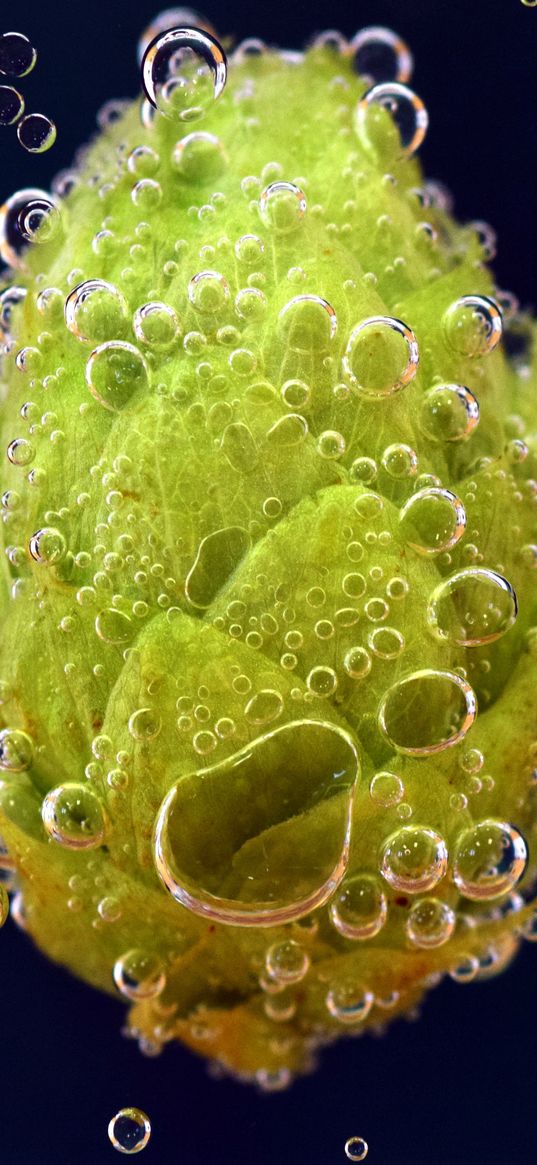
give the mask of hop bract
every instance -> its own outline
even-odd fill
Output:
[[[484,223],[458,225],[441,184],[424,181],[414,154],[428,128],[425,106],[408,86],[412,64],[407,47],[387,30],[365,30],[350,44],[332,34],[319,38],[303,56],[248,42],[227,59],[210,29],[158,28],[143,57],[143,101],[104,109],[101,134],[53,193],[20,190],[2,208],[1,247],[10,267],[1,296],[3,421],[3,629],[1,649],[0,824],[16,897],[16,917],[43,950],[89,982],[131,1002],[130,1029],[152,1053],[176,1037],[265,1088],[279,1088],[309,1063],[315,1046],[407,1012],[446,971],[460,981],[494,974],[512,960],[522,933],[536,933],[531,901],[536,869],[537,483],[534,326],[489,272],[494,233]]]

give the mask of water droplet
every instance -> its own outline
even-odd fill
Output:
[[[190,121],[201,117],[221,94],[227,80],[227,63],[225,54],[219,42],[208,32],[198,28],[177,27],[157,35],[145,51],[142,63],[142,82],[147,97],[153,106],[168,117],[176,117],[183,121]]]
[[[25,106],[24,98],[17,90],[10,86],[0,85],[0,126],[7,126],[15,124],[23,114]]]
[[[29,548],[30,554],[35,561],[41,564],[49,565],[53,565],[60,561],[65,555],[66,551],[66,544],[65,539],[60,531],[52,527],[43,527],[32,536],[29,543]]]
[[[45,829],[49,836],[66,848],[79,850],[94,848],[102,844],[106,829],[106,821],[103,806],[95,791],[87,784],[69,782],[55,788],[46,794],[42,806],[42,818]]]
[[[95,347],[86,364],[85,374],[87,386],[95,400],[111,412],[119,412],[129,404],[134,395],[147,389],[148,383],[148,371],[146,363],[140,351],[130,343],[112,340]]]
[[[466,295],[460,297],[449,306],[441,319],[447,346],[460,355],[471,358],[483,357],[493,351],[502,338],[502,313],[493,299],[479,295]]]
[[[25,241],[34,244],[44,244],[56,236],[61,226],[61,217],[59,209],[51,200],[42,198],[31,200],[19,211],[18,224],[21,235]]]
[[[166,977],[161,959],[155,954],[139,949],[133,949],[128,951],[116,960],[113,969],[113,978],[116,986],[123,996],[133,1001],[156,998],[162,991],[165,985]]]
[[[517,615],[517,601],[515,593],[509,582],[504,577],[489,569],[472,567],[458,571],[442,581],[431,594],[427,610],[427,618],[430,629],[437,639],[465,647],[475,647],[492,642],[506,633],[514,625]]]
[[[447,869],[448,855],[446,845],[441,836],[432,829],[416,825],[408,825],[400,828],[388,838],[383,848],[381,860],[381,873],[389,884],[395,889],[411,893],[419,893],[433,889],[445,875]]]
[[[24,268],[24,259],[22,253],[27,245],[28,241],[21,232],[20,215],[25,212],[29,204],[34,201],[50,202],[49,194],[38,188],[25,188],[15,192],[0,208],[0,255],[7,265],[16,268]],[[7,288],[2,294],[2,298],[9,292],[14,293],[18,290],[26,295],[26,289]]]
[[[193,276],[188,285],[188,298],[195,309],[201,313],[214,314],[220,314],[230,296],[229,286],[224,276],[215,271],[202,271]]]
[[[426,394],[421,412],[421,421],[424,432],[433,440],[454,442],[466,440],[473,432],[479,421],[479,405],[474,395],[465,386],[454,384],[436,385]]]
[[[342,361],[343,372],[354,390],[374,398],[388,396],[402,389],[414,378],[418,367],[419,358],[418,345],[414,334],[406,324],[396,318],[380,316],[374,316],[361,321],[351,332]]]
[[[158,300],[145,304],[136,310],[133,320],[133,327],[135,335],[138,341],[158,351],[167,351],[181,335],[181,329],[177,315],[173,307]]]
[[[406,932],[409,939],[412,944],[421,948],[433,948],[442,945],[448,941],[454,930],[456,922],[456,914],[447,903],[441,900],[433,898],[425,898],[416,902],[411,908],[406,923]]]
[[[356,111],[356,124],[358,133],[365,145],[380,145],[379,130],[385,138],[386,126],[384,117],[378,117],[378,111],[389,113],[397,133],[402,154],[408,157],[415,153],[424,140],[429,122],[427,110],[422,100],[411,90],[404,85],[396,82],[385,82],[371,87],[359,102]]]
[[[128,307],[123,294],[112,284],[100,279],[91,279],[76,285],[66,298],[64,311],[66,327],[79,341],[96,344],[112,339],[124,333],[128,317]]]
[[[528,858],[527,846],[520,832],[512,824],[488,818],[461,832],[455,844],[453,863],[453,878],[462,896],[475,901],[495,899],[512,890],[524,873]]]
[[[261,193],[259,201],[259,214],[265,225],[279,234],[286,234],[296,229],[304,218],[307,207],[306,199],[302,190],[291,182],[283,181],[277,181],[268,185]]]
[[[339,933],[350,940],[367,940],[378,934],[386,922],[387,914],[387,905],[386,898],[375,875],[357,874],[344,880],[331,901],[329,910],[331,923]]]
[[[327,301],[316,295],[306,294],[292,298],[279,312],[279,327],[282,338],[292,351],[303,353],[320,352],[328,349],[337,331],[337,320],[335,311]]]
[[[354,1136],[346,1141],[344,1149],[348,1159],[354,1162],[361,1162],[368,1156],[368,1144],[362,1137]]]
[[[309,956],[302,946],[291,938],[274,944],[268,949],[265,960],[266,971],[272,979],[279,983],[293,983],[301,981],[306,975],[310,964]]]
[[[108,1127],[108,1135],[112,1145],[117,1150],[125,1154],[132,1155],[142,1151],[148,1144],[151,1133],[151,1127],[149,1119],[142,1110],[132,1107],[128,1107],[120,1110],[110,1121]]]
[[[197,131],[187,135],[175,145],[172,157],[172,162],[175,170],[183,180],[190,183],[212,182],[223,170],[227,161],[227,157],[221,141],[214,134]]]
[[[382,699],[378,715],[379,727],[391,744],[399,751],[408,755],[430,755],[455,744],[464,737],[473,723],[477,713],[476,697],[470,685],[455,672],[422,669],[398,681],[389,688]]]
[[[34,67],[37,59],[37,54],[29,39],[24,34],[17,32],[8,32],[0,35],[0,74],[11,76],[22,77],[28,75]]]
[[[398,804],[402,799],[404,795],[404,786],[400,777],[395,774],[388,771],[380,771],[375,774],[371,780],[369,790],[371,798],[375,803],[385,808],[388,808]]]
[[[350,42],[350,49],[354,70],[371,85],[393,81],[405,83],[410,79],[413,68],[413,60],[409,48],[399,36],[388,28],[374,26],[361,29]]]
[[[350,1025],[364,1022],[370,1012],[374,1002],[374,994],[362,984],[358,983],[353,979],[349,978],[338,982],[329,988],[325,1000],[327,1009],[332,1017],[341,1023]]]
[[[251,539],[246,530],[238,526],[233,526],[216,531],[202,540],[198,548],[195,560],[185,580],[185,594],[191,605],[201,610],[208,608],[213,600],[249,549]]]
[[[33,757],[33,743],[31,737],[20,729],[5,728],[0,733],[0,769],[10,772],[20,772],[28,770],[31,766]]]
[[[360,765],[353,740],[344,731],[325,722],[302,720],[276,728],[218,764],[183,777],[171,788],[160,808],[155,826],[154,859],[158,874],[173,897],[195,913],[233,925],[271,926],[297,919],[327,901],[345,874],[348,853],[352,800]]]
[[[425,555],[435,555],[451,549],[463,536],[466,526],[466,513],[461,500],[449,490],[439,487],[430,487],[420,490],[411,496],[400,511],[400,520],[402,532],[406,542],[419,553]]]
[[[31,153],[42,153],[48,151],[53,145],[56,140],[57,132],[55,124],[48,116],[38,113],[32,113],[24,116],[17,124],[17,137],[24,149]]]

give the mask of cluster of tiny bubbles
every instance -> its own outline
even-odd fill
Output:
[[[43,527],[32,536],[29,542],[29,551],[32,558],[35,562],[49,566],[60,562],[65,556],[67,548],[65,539],[61,531],[53,527]]]
[[[378,880],[373,874],[355,874],[345,879],[332,899],[329,908],[330,920],[337,931],[344,937],[351,940],[365,940],[375,937],[385,924],[387,916],[387,900]]]
[[[342,360],[343,372],[353,390],[366,396],[377,398],[389,396],[405,387],[416,376],[419,360],[418,344],[412,331],[403,321],[392,317],[374,316],[361,321],[351,331]]]
[[[133,319],[133,328],[135,336],[138,341],[154,350],[163,351],[169,350],[181,335],[181,327],[175,308],[157,300],[143,305],[136,310]]]
[[[310,963],[308,954],[299,943],[291,939],[287,939],[270,946],[266,953],[265,960],[266,970],[271,979],[277,983],[289,984],[299,982],[306,976]]]
[[[422,893],[433,889],[446,874],[448,859],[447,847],[443,838],[431,828],[417,825],[408,825],[400,828],[387,839],[382,848],[380,872],[392,888],[409,893]]]
[[[517,828],[509,823],[488,818],[461,832],[456,842],[453,855],[453,879],[462,896],[474,901],[495,899],[511,891],[523,876],[528,858],[527,846],[523,837]]]
[[[25,267],[22,253],[28,242],[35,241],[33,237],[36,225],[32,220],[33,208],[37,210],[36,204],[47,214],[46,208],[52,205],[57,209],[47,192],[37,188],[24,188],[14,193],[0,208],[0,256],[8,266],[20,269]],[[29,228],[32,232],[31,241],[28,235]]]
[[[68,782],[49,791],[44,798],[41,811],[43,823],[47,833],[52,839],[68,849],[78,850],[95,848],[102,844],[106,831],[106,818],[102,804],[96,792],[87,784]]]
[[[444,901],[433,898],[424,898],[415,902],[410,909],[406,922],[406,932],[410,943],[420,948],[434,948],[445,944],[453,933],[456,923],[456,915],[452,908]]]
[[[17,32],[8,32],[0,35],[0,74],[18,77],[23,77],[29,74],[34,67],[37,59],[37,53],[30,41],[24,34]]]
[[[0,769],[9,772],[22,772],[28,770],[31,766],[33,758],[33,743],[31,738],[24,730],[7,727],[0,732]]]
[[[406,543],[420,554],[427,556],[437,555],[453,548],[463,536],[466,528],[466,513],[462,501],[449,490],[439,486],[431,486],[419,490],[410,497],[402,508],[399,517],[401,532]]]
[[[427,110],[422,100],[409,87],[397,82],[384,82],[369,89],[358,103],[356,110],[356,127],[358,135],[365,146],[382,145],[382,139],[379,135],[379,129],[385,135],[385,113],[391,117],[398,139],[398,147],[403,156],[408,157],[414,154],[423,142],[427,131],[429,120]]]
[[[353,1162],[359,1162],[364,1161],[368,1154],[368,1144],[361,1136],[352,1136],[345,1142],[344,1150],[347,1158]]]
[[[113,284],[101,279],[89,279],[75,286],[65,300],[64,312],[66,325],[70,332],[82,343],[98,344],[117,337],[124,331],[128,318],[128,308],[124,296]]]
[[[469,683],[457,673],[432,669],[421,669],[397,681],[383,694],[378,713],[378,724],[383,734],[396,750],[406,755],[423,756],[434,754],[454,745],[463,739],[472,725],[477,714],[477,703],[475,694]],[[408,717],[408,707],[412,707],[413,715]]]
[[[31,153],[42,153],[50,149],[56,140],[57,130],[54,121],[46,115],[41,113],[29,113],[17,122],[17,137],[24,149]]]
[[[216,31],[207,18],[196,10],[188,7],[172,7],[164,10],[158,14],[144,30],[139,39],[137,47],[137,62],[141,66],[146,50],[157,36],[171,29],[178,28],[198,28],[216,37]]]
[[[354,69],[370,86],[387,82],[405,83],[409,81],[413,71],[413,58],[407,45],[396,33],[385,27],[371,26],[358,31],[352,39],[349,48]]]
[[[430,439],[437,441],[459,442],[469,438],[479,422],[479,405],[475,396],[467,387],[456,384],[436,385],[426,393],[421,410],[421,425],[424,432]]]
[[[465,647],[477,647],[500,638],[514,625],[517,615],[517,597],[511,585],[504,577],[489,569],[471,566],[455,572],[438,584],[430,596],[427,609],[427,621],[430,629],[436,639]]]
[[[147,99],[160,112],[169,117],[175,117],[182,121],[191,121],[202,117],[215,100],[219,98],[225,86],[227,77],[227,63],[225,54],[219,42],[208,32],[196,27],[176,27],[157,35],[145,51],[142,62],[142,82]]]
[[[128,1155],[133,1155],[145,1149],[151,1136],[151,1126],[149,1118],[141,1109],[133,1107],[127,1107],[118,1111],[110,1121],[108,1127],[108,1135],[111,1143],[116,1150]]]
[[[494,350],[502,338],[502,313],[496,302],[492,298],[480,295],[464,295],[455,300],[445,311],[442,318],[442,324],[445,341],[448,347],[457,354],[469,358],[477,358],[486,356]]]
[[[136,1001],[155,998],[163,991],[166,981],[166,977],[162,961],[156,954],[138,949],[131,949],[119,957],[116,961],[113,968],[113,977],[115,985],[123,996],[132,1001]]]
[[[330,1015],[340,1023],[347,1025],[362,1024],[368,1016],[374,1003],[374,994],[363,984],[356,981],[352,976],[339,981],[330,986],[325,998],[326,1007]]]
[[[24,99],[17,89],[11,86],[0,85],[0,126],[7,126],[15,124],[20,118],[24,112],[25,104]]]
[[[85,374],[86,382],[90,392],[96,401],[111,412],[121,412],[130,402],[135,393],[146,388],[148,383],[148,368],[145,360],[138,348],[127,342],[113,340],[101,344],[93,350],[86,364]]]
[[[306,214],[307,204],[304,192],[295,184],[289,181],[279,180],[267,185],[260,194],[259,201],[259,211],[260,217],[265,226],[273,230],[278,234],[286,234],[297,229]]]

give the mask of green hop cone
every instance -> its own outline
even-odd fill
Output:
[[[537,566],[534,325],[495,284],[488,268],[491,229],[456,224],[441,186],[424,182],[414,154],[426,128],[426,113],[415,95],[398,85],[379,92],[355,72],[352,52],[317,43],[305,55],[235,52],[221,96],[211,39],[208,69],[163,87],[111,119],[89,150],[24,249],[15,246],[12,199],[3,210],[3,250],[16,269],[0,300],[3,324],[3,631],[1,647],[0,828],[18,892],[16,916],[41,949],[85,980],[130,1002],[129,1028],[151,1052],[175,1038],[265,1087],[279,1087],[310,1064],[314,1047],[407,1013],[445,972],[462,981],[495,973],[510,962],[522,936],[536,933],[531,901],[536,872],[536,800]]]

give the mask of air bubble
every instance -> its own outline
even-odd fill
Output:
[[[137,61],[140,66],[147,49],[158,35],[173,29],[183,28],[196,28],[207,32],[212,36],[216,36],[216,31],[205,16],[194,9],[181,6],[166,9],[159,13],[144,30],[139,39],[137,47]]]
[[[453,858],[453,879],[462,896],[474,901],[495,899],[511,891],[520,880],[525,870],[528,858],[527,847],[523,837],[516,827],[508,823],[491,819],[487,819],[463,831],[456,841]]]
[[[472,392],[464,386],[456,384],[435,385],[426,395],[421,409],[421,421],[422,427],[427,436],[434,440],[454,442],[463,441],[469,438],[479,422],[479,404]]]
[[[381,874],[394,889],[414,894],[433,889],[446,874],[448,858],[446,845],[442,837],[432,829],[416,825],[399,828],[384,844],[381,857]]]
[[[356,112],[356,123],[358,134],[366,146],[380,144],[379,131],[385,136],[386,127],[384,119],[378,117],[379,107],[381,112],[385,111],[390,115],[397,133],[401,152],[408,157],[415,153],[424,140],[427,131],[429,120],[425,105],[415,93],[404,85],[396,82],[387,82],[371,87],[358,104]]]
[[[132,1001],[136,1001],[156,998],[163,990],[166,982],[166,978],[162,961],[156,954],[137,949],[133,949],[128,951],[115,961],[113,972],[113,978],[116,986],[123,996]]]
[[[76,285],[66,298],[64,311],[66,327],[80,342],[98,344],[115,338],[124,332],[128,317],[128,308],[125,298],[115,285],[100,279],[90,279]]]
[[[305,294],[292,298],[281,310],[278,317],[280,332],[285,343],[293,351],[305,354],[313,352],[321,352],[328,349],[337,332],[337,318],[334,309],[325,299],[313,294]]]
[[[502,338],[502,314],[494,300],[488,297],[477,295],[465,295],[453,302],[443,315],[442,322],[446,343],[455,353],[470,358],[484,357],[494,350]]]
[[[16,438],[7,446],[7,456],[9,461],[14,465],[18,467],[25,467],[31,463],[35,456],[35,450],[33,445],[24,438]]]
[[[175,170],[183,180],[189,183],[199,183],[212,181],[219,175],[226,165],[227,157],[221,142],[214,134],[198,131],[187,135],[177,143],[173,150],[172,161]]]
[[[332,1017],[342,1024],[350,1025],[363,1023],[371,1011],[374,1001],[373,993],[363,985],[354,981],[354,979],[344,979],[329,988],[325,1000],[327,1009]]]
[[[24,268],[24,257],[21,253],[27,245],[28,240],[21,233],[20,215],[24,213],[28,207],[33,201],[50,203],[50,197],[46,192],[38,188],[24,188],[15,192],[0,208],[0,256],[8,266],[16,268]]]
[[[369,673],[372,666],[372,661],[370,656],[366,649],[360,646],[356,646],[349,649],[344,658],[343,665],[348,676],[352,679],[364,679]]]
[[[380,771],[375,774],[371,780],[369,790],[370,796],[374,803],[385,808],[389,808],[399,804],[403,797],[405,792],[403,782],[399,776],[388,771]]]
[[[389,396],[405,387],[416,375],[419,359],[418,344],[412,331],[403,321],[392,317],[374,316],[361,321],[351,332],[342,361],[343,372],[354,390],[366,396],[377,398]]]
[[[389,476],[397,480],[404,480],[415,476],[418,468],[418,458],[416,453],[410,446],[400,443],[394,443],[386,448],[383,453],[381,462],[384,469]]]
[[[361,1137],[357,1136],[353,1136],[346,1141],[344,1148],[347,1158],[353,1162],[361,1162],[365,1160],[368,1154],[368,1143]]]
[[[151,1136],[151,1127],[149,1119],[141,1109],[129,1107],[120,1110],[110,1121],[108,1127],[108,1135],[112,1145],[118,1151],[128,1155],[133,1155],[145,1149]]]
[[[33,758],[33,743],[31,737],[25,732],[19,729],[4,728],[0,733],[0,769],[9,772],[22,772],[27,770],[31,767]]]
[[[259,213],[264,224],[279,234],[286,234],[298,228],[306,213],[307,205],[305,196],[302,190],[291,182],[283,181],[277,181],[268,185],[261,193],[259,201]]]
[[[201,117],[221,94],[227,80],[227,63],[225,53],[216,39],[207,32],[195,27],[186,28],[176,27],[156,36],[145,52],[142,62],[142,82],[147,97],[153,106],[168,117],[176,117],[183,121],[190,121]]]
[[[172,306],[159,301],[153,301],[143,305],[136,310],[133,320],[133,328],[136,339],[145,345],[158,351],[168,351],[182,334],[177,314]]]
[[[472,725],[477,714],[477,702],[472,688],[463,678],[454,672],[423,669],[403,678],[391,686],[385,694],[381,702],[378,715],[379,728],[396,750],[408,755],[431,755],[453,745],[462,740]]]
[[[96,401],[108,410],[116,413],[122,411],[130,402],[134,395],[148,389],[148,370],[145,360],[137,348],[129,343],[117,340],[103,343],[94,350],[86,363],[85,376],[89,390]]]
[[[56,140],[57,132],[54,122],[44,114],[32,113],[23,117],[17,124],[17,137],[24,149],[31,153],[43,153],[49,150]]]
[[[436,587],[430,597],[427,610],[427,621],[434,636],[439,640],[465,647],[478,647],[496,640],[506,633],[514,624],[517,616],[517,600],[513,588],[504,577],[489,569],[471,567],[456,572],[445,579]]]
[[[42,804],[42,818],[45,829],[49,836],[66,848],[76,850],[95,848],[103,843],[106,829],[106,821],[103,806],[95,791],[87,784],[70,782],[59,786],[47,793]]]
[[[17,90],[10,86],[0,85],[0,126],[7,126],[15,124],[20,118],[24,112],[25,105],[24,98]]]
[[[31,556],[37,563],[49,566],[54,565],[63,559],[66,553],[66,544],[65,539],[61,532],[55,528],[51,527],[43,527],[32,536],[29,543],[29,551]]]
[[[280,716],[283,710],[284,704],[281,693],[273,689],[263,689],[250,699],[245,708],[245,716],[249,723],[260,725],[272,722]]]
[[[20,232],[25,241],[34,244],[43,244],[49,241],[57,235],[61,225],[61,216],[58,207],[48,199],[33,199],[19,211],[18,224]]]
[[[441,900],[433,898],[425,898],[416,902],[412,907],[409,913],[406,924],[406,932],[409,940],[413,945],[424,949],[435,948],[446,943],[452,935],[455,928],[456,920],[456,914],[447,903]]]
[[[19,77],[23,77],[29,74],[34,67],[37,59],[37,53],[30,41],[24,34],[17,32],[8,32],[0,35],[0,74]]]
[[[387,905],[386,898],[375,875],[358,874],[344,880],[330,903],[330,920],[337,931],[346,938],[352,940],[365,940],[375,937],[385,924],[387,916]]]
[[[308,954],[300,944],[290,938],[281,942],[275,943],[268,949],[265,960],[265,964],[268,975],[278,983],[288,984],[299,982],[306,976],[310,963]]]
[[[188,298],[193,307],[200,313],[217,315],[221,313],[230,296],[229,286],[224,276],[215,271],[207,270],[198,273],[191,278],[188,287]]]
[[[461,500],[449,490],[439,487],[432,487],[420,490],[410,497],[400,512],[400,524],[405,541],[420,554],[431,556],[447,551],[457,544],[465,532],[466,524],[466,513]]]
[[[131,620],[129,616],[123,612],[114,608],[105,608],[98,613],[95,622],[95,629],[98,636],[103,642],[120,645],[128,643],[134,633]]]
[[[388,28],[373,26],[360,30],[352,39],[349,46],[354,70],[371,85],[388,82],[406,83],[410,79],[413,68],[413,60],[409,48],[399,36]]]

